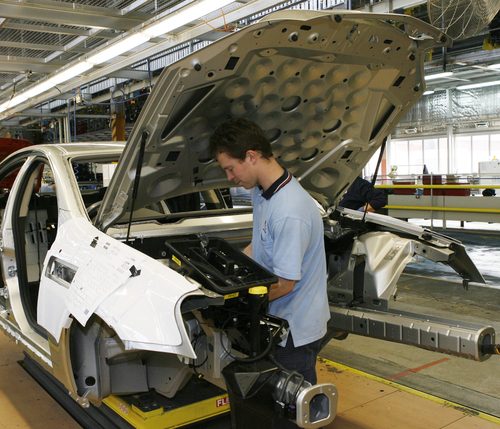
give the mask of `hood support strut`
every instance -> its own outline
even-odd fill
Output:
[[[381,163],[384,153],[386,145],[387,139],[387,135],[383,140],[380,149],[379,157],[378,158],[376,168],[371,182],[372,186],[375,186]],[[364,214],[363,217],[362,222],[365,222],[367,210],[367,206],[365,206]]]
[[[144,155],[146,143],[149,134],[147,131],[143,131],[141,138],[141,142],[138,155],[136,171],[134,179],[133,189],[131,203],[129,220],[127,230],[127,234],[125,244],[129,244],[130,231],[133,218],[134,209],[138,191]]]

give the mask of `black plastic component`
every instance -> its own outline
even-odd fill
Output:
[[[233,428],[244,429],[264,428],[271,429],[290,429],[297,428],[296,424],[289,420],[295,418],[294,409],[291,405],[280,402],[275,394],[278,377],[283,377],[283,373],[275,364],[268,360],[261,360],[257,362],[247,363],[233,362],[224,368],[222,372],[225,380],[231,406],[231,420]]]
[[[262,352],[261,345],[261,330],[260,326],[262,315],[267,312],[268,302],[268,294],[252,294],[248,293],[248,301],[250,313],[250,336],[251,356],[255,357]],[[270,338],[268,342],[272,342]]]
[[[238,57],[232,57],[234,56],[230,57],[225,67],[225,70],[233,70],[238,62],[240,58]]]
[[[357,255],[355,265],[353,272],[353,304],[359,305],[357,304],[363,303],[364,293],[364,278],[366,263],[364,255]]]
[[[215,398],[226,393],[223,389],[217,387],[202,379],[193,376],[183,388],[176,393],[174,397],[168,398],[158,393],[154,390],[147,392],[129,395],[122,395],[120,398],[127,403],[134,406],[144,412],[148,412],[158,409],[162,409],[166,412],[188,406],[211,398]]]
[[[221,294],[227,294],[242,291],[255,286],[267,286],[277,282],[277,277],[258,264],[250,258],[221,238],[200,238],[196,236],[171,237],[165,244],[167,256],[171,261],[171,267],[193,278],[207,288]]]
[[[275,364],[268,360],[264,359],[256,362],[248,363],[234,362],[224,368],[222,372],[225,379],[228,392],[232,393],[243,399],[248,399],[254,396],[279,372],[279,368]],[[268,383],[272,386],[273,383]]]
[[[403,76],[399,76],[393,84],[394,87],[399,87],[405,79],[407,77]]]
[[[474,263],[472,262],[463,245],[455,243],[451,243],[449,247],[453,252],[448,262],[447,262],[449,266],[453,268],[461,277],[468,280],[469,282],[486,283],[486,282]]]

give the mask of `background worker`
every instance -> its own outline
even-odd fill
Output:
[[[244,250],[247,254],[278,277],[278,282],[269,288],[269,313],[287,320],[290,328],[288,338],[276,348],[273,355],[276,361],[288,370],[294,370],[302,374],[306,380],[313,384],[317,381],[315,369],[316,360],[330,315],[326,287],[327,274],[326,269],[322,219],[314,201],[293,176],[277,162],[273,156],[270,144],[259,125],[244,119],[233,119],[220,125],[210,139],[211,150],[230,181],[247,189],[252,189],[253,221],[252,243]]]
[[[339,204],[339,206],[351,209],[372,212],[378,211],[387,204],[388,200],[387,194],[381,189],[376,189],[372,184],[372,183],[358,176],[347,190]]]

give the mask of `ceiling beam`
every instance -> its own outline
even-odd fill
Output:
[[[53,61],[49,64],[44,62],[45,60],[42,58],[25,57],[11,56],[0,55],[0,72],[23,72],[28,70],[39,73],[52,73],[66,64],[65,62],[57,61]]]
[[[66,112],[53,112],[35,109],[30,109],[22,112],[19,112],[14,115],[16,117],[25,117],[48,118],[67,117],[68,113]],[[110,114],[97,114],[83,113],[79,113],[76,115],[80,118],[85,118],[94,119],[103,118],[105,119],[110,118]]]
[[[92,31],[79,28],[71,28],[58,26],[42,25],[19,23],[7,21],[1,25],[1,29],[7,29],[23,31],[69,35],[79,36],[96,37],[106,39],[111,39],[117,37],[119,31],[107,30],[103,30],[97,33],[92,32]]]
[[[152,17],[151,15],[135,12],[130,13],[124,16],[119,9],[115,9],[102,7],[89,6],[73,3],[67,3],[49,0],[27,0],[20,2],[17,0],[0,0],[0,9],[2,17],[14,19],[22,19],[32,21],[40,21],[48,23],[93,28],[118,29],[126,31],[141,24]]]
[[[0,40],[0,47],[12,48],[25,49],[37,50],[42,51],[50,51],[75,52],[83,54],[90,52],[90,49],[73,47],[68,49],[64,46],[60,45],[42,44],[28,43],[8,41]]]
[[[127,6],[121,9],[122,12],[126,14],[146,4],[150,0],[135,0],[134,2]]]

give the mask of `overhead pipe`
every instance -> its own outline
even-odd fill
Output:
[[[59,143],[63,143],[62,123],[63,125],[62,118],[60,117],[58,118],[57,119],[57,127],[58,133]]]

